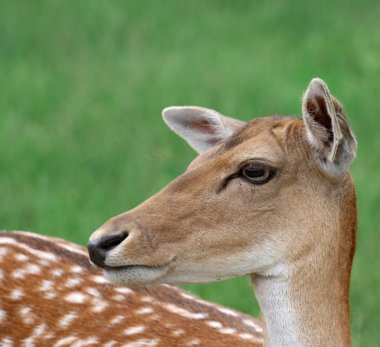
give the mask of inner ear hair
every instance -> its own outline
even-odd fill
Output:
[[[315,77],[310,83],[308,88],[303,97],[302,110],[306,133],[308,142],[320,167],[331,177],[340,175],[347,171],[352,160],[356,154],[356,141],[345,116],[341,105],[338,100],[331,95],[325,82]]]
[[[183,138],[199,153],[203,152],[220,143],[230,136],[235,131],[239,128],[244,125],[244,122],[224,116],[213,110],[205,108],[192,106],[172,106],[163,110],[163,118],[166,124],[176,133]]]
[[[343,109],[339,102],[331,95],[326,84],[321,79],[313,79],[304,97],[305,113],[310,116],[314,124],[314,129],[316,124],[321,127],[317,127],[315,134],[327,148],[329,148],[328,160],[332,162],[335,161],[338,148],[343,140],[342,134],[338,119],[338,112],[342,113]],[[320,150],[322,148],[316,148]]]

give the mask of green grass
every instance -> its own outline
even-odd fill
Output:
[[[377,262],[380,244],[380,138],[378,128],[380,124],[380,3],[376,1],[265,1],[170,1],[166,0],[124,1],[22,1],[6,0],[1,3],[0,22],[0,228],[31,230],[85,244],[90,233],[109,217],[131,208],[154,193],[184,170],[195,153],[164,126],[159,113],[168,105],[202,105],[247,120],[257,116],[276,114],[300,114],[300,97],[309,80],[316,76],[324,78],[344,104],[359,142],[358,157],[352,168],[358,192],[360,216],[358,247],[353,274],[351,295],[353,338],[356,346],[378,346],[380,342],[380,273]],[[216,284],[188,287],[204,297],[255,315],[259,312],[246,279],[236,279]]]

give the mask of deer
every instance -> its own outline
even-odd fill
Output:
[[[94,275],[103,287],[100,295],[90,287],[80,283],[76,292],[65,294],[78,302],[88,302],[89,287],[93,295],[92,310],[106,306],[118,314],[125,307],[125,317],[140,325],[125,328],[123,338],[130,328],[135,333],[127,336],[126,346],[182,346],[186,345],[219,346],[227,345],[280,347],[319,346],[351,346],[349,294],[351,269],[356,246],[357,216],[355,188],[348,169],[356,154],[357,144],[340,102],[331,94],[324,80],[313,78],[302,98],[302,119],[286,116],[270,116],[245,122],[225,116],[213,110],[192,106],[164,108],[163,117],[170,129],[183,138],[198,154],[185,171],[156,194],[133,209],[109,219],[91,235],[88,244],[89,259],[97,268],[91,267],[82,249],[80,260],[73,252],[79,253],[76,245],[45,238],[16,233],[6,245],[23,251],[29,242],[37,252],[45,252],[59,259],[59,264],[83,270],[79,278]],[[235,311],[207,303],[175,287],[179,284],[211,282],[242,275],[249,276],[262,313],[260,322]],[[90,335],[98,345],[110,317],[103,312],[97,319],[92,319],[78,345]],[[133,309],[148,295],[152,306],[158,299],[161,315],[155,324],[144,315],[135,316]],[[133,293],[134,301],[126,298],[116,305],[109,291]],[[179,341],[169,332],[167,324],[186,332],[183,340]],[[68,338],[77,338],[80,327],[76,323]],[[11,307],[0,312],[0,322],[9,316]],[[50,316],[54,310],[52,306],[44,308],[43,316]],[[120,329],[109,329],[111,340]],[[60,293],[58,299],[51,301],[57,305],[63,300]],[[122,341],[116,338],[110,342],[102,340],[104,344]],[[87,318],[87,309],[79,313]],[[29,282],[20,284],[28,290]],[[64,275],[74,271],[64,269]],[[17,317],[8,330],[18,322]]]
[[[250,276],[263,315],[265,344],[270,347],[327,346],[351,346],[349,298],[350,275],[356,244],[357,215],[355,190],[349,167],[356,154],[357,144],[340,102],[331,94],[326,83],[318,77],[310,82],[302,100],[302,119],[275,116],[255,119],[247,123],[224,116],[212,110],[196,107],[169,107],[163,111],[163,118],[169,127],[188,142],[199,154],[183,173],[159,192],[132,210],[112,218],[91,235],[88,246],[91,261],[104,270],[105,275],[111,282],[127,286],[136,286],[163,283],[168,284],[209,282],[242,275]]]

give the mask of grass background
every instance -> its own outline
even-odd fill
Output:
[[[358,249],[353,272],[351,297],[353,338],[355,346],[380,346],[380,283],[378,259],[380,239],[380,135],[380,2],[372,0],[360,1],[274,1],[225,0],[203,1],[147,0],[143,1],[67,0],[37,1],[5,0],[0,3],[0,228],[31,230],[85,244],[90,233],[108,218],[131,208],[151,195],[183,171],[194,156],[193,151],[165,127],[161,119],[161,110],[168,105],[201,105],[247,120],[254,117],[273,114],[300,115],[300,96],[313,76],[325,78],[333,92],[344,104],[359,143],[358,157],[352,168],[358,192],[360,217]],[[206,298],[251,314],[259,314],[246,278],[240,278],[211,285],[187,286],[193,291]]]

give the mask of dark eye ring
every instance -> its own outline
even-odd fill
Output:
[[[274,177],[275,173],[275,171],[265,166],[251,163],[246,165],[241,169],[240,173],[241,177],[247,180],[251,183],[258,185],[267,183],[269,181]]]

